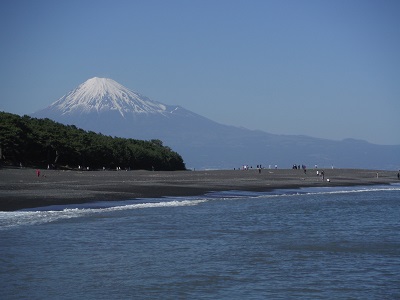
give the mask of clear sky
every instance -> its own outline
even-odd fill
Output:
[[[137,92],[162,103],[181,106],[220,123],[281,134],[305,135],[330,139],[356,138],[379,144],[400,144],[400,1],[380,0],[303,0],[184,0],[115,0],[105,1],[67,0],[63,1],[1,0],[0,16],[0,110],[25,115],[46,107],[87,79],[97,76],[110,78]]]

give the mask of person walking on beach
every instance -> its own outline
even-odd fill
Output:
[[[40,170],[38,168],[36,171],[37,177],[40,177]]]

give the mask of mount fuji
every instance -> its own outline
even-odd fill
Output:
[[[237,168],[244,164],[251,165],[277,165],[281,167],[290,167],[294,164],[298,164],[345,167],[388,169],[399,168],[400,146],[389,146],[375,145],[362,141],[349,139],[342,141],[334,141],[303,136],[276,135],[257,130],[251,130],[220,124],[179,106],[168,105],[152,100],[125,87],[111,79],[94,77],[88,80],[56,101],[46,108],[38,111],[30,116],[38,118],[48,118],[67,125],[74,125],[83,129],[101,133],[107,135],[146,140],[159,139],[179,153],[184,159],[187,167],[199,169],[217,168]]]
[[[113,111],[117,112],[123,117],[127,114],[155,113],[166,114],[167,107],[164,105],[151,100],[132,91],[111,79],[95,77],[86,81],[75,89],[64,96],[50,106],[49,108],[55,111],[62,111],[62,115],[87,114],[97,112],[98,114],[109,111]]]
[[[47,117],[65,123],[81,126],[98,131],[99,127],[104,127],[105,133],[113,132],[115,128],[118,134],[122,128],[115,126],[109,127],[109,125],[122,122],[129,127],[130,121],[134,120],[144,122],[149,119],[170,119],[176,117],[192,117],[197,115],[178,106],[170,106],[154,101],[131,90],[111,79],[94,77],[88,80],[77,87],[46,108],[35,113],[31,116],[38,117]],[[105,126],[96,122],[100,120],[106,123]]]

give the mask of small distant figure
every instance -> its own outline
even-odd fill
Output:
[[[23,162],[20,162],[20,166],[21,170],[23,166],[22,163]]]
[[[324,171],[321,171],[322,180],[324,181]]]
[[[376,178],[379,178],[379,173],[377,171],[376,175]]]
[[[398,172],[397,175],[398,180],[400,180],[400,172]]]
[[[302,165],[302,169],[304,170],[304,174],[306,174],[307,170],[306,169],[306,165]]]
[[[37,177],[40,177],[40,173],[41,173],[39,169],[36,170]]]
[[[275,169],[279,168],[277,167],[279,166],[275,165]]]

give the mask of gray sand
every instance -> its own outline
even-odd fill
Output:
[[[305,175],[302,170],[282,169],[274,170],[264,169],[259,173],[257,169],[244,170],[186,171],[165,172],[137,171],[75,171],[41,170],[41,176],[37,177],[35,169],[0,169],[0,210],[7,211],[43,206],[61,204],[73,204],[104,200],[123,200],[139,198],[150,198],[168,196],[187,196],[200,195],[213,191],[233,190],[252,191],[269,191],[274,189],[308,187],[313,186],[342,186],[388,184],[392,182],[399,182],[397,178],[397,172],[389,171],[360,170],[346,169],[324,169],[325,175],[325,180],[316,174],[317,169],[309,169]]]

